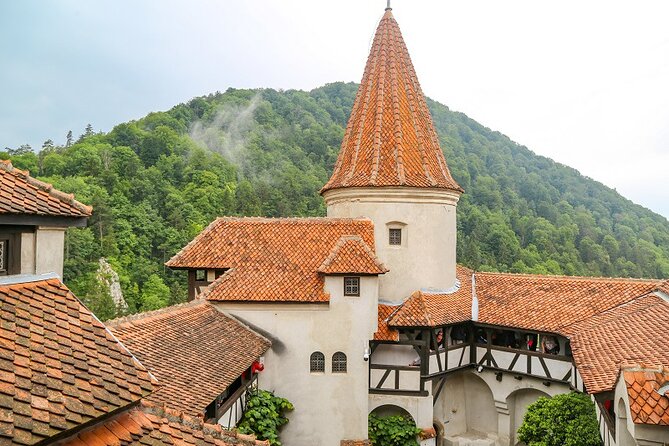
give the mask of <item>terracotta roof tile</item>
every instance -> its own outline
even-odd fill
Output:
[[[450,293],[430,293],[422,291],[416,291],[391,318],[390,325],[399,327],[414,326],[431,326],[451,324],[471,320],[472,292],[472,278],[473,271],[458,265],[456,271],[457,279],[460,285],[458,289]]]
[[[621,373],[625,382],[628,393],[632,419],[634,423],[641,424],[648,424],[665,426],[669,426],[669,390],[666,389],[669,382],[669,369],[663,367],[655,368],[635,367],[633,368],[624,368]]]
[[[383,17],[378,27],[364,73],[347,126],[340,153],[331,178],[321,191],[345,187],[394,186],[403,186],[447,189],[462,192],[462,188],[452,178],[438,140],[432,119],[399,27],[389,9]]]
[[[378,328],[374,335],[373,339],[379,341],[399,341],[399,334],[398,330],[390,328],[389,321],[394,312],[401,307],[394,305],[378,304]]]
[[[476,294],[478,301],[478,322],[513,328],[561,334],[570,338],[574,359],[588,391],[594,393],[610,390],[614,387],[620,364],[631,361],[653,362],[669,367],[669,352],[666,346],[666,335],[669,331],[669,303],[656,293],[666,287],[666,282],[655,280],[599,278],[488,273],[476,273]],[[461,286],[457,292],[450,294],[433,294],[417,291],[390,317],[389,327],[416,327],[445,325],[471,320],[472,291],[471,286],[471,271],[459,266],[457,276]]]
[[[89,217],[92,213],[92,208],[75,200],[73,195],[64,193],[55,189],[49,184],[38,180],[30,176],[29,172],[14,168],[10,161],[0,160],[0,214],[25,214],[46,216]]]
[[[593,316],[635,298],[653,291],[658,285],[658,280],[623,279],[490,273],[476,273],[476,291],[479,302],[479,321],[490,324],[552,332],[560,332],[562,328]]]
[[[157,446],[168,445],[193,446],[209,445],[216,446],[269,446],[269,441],[258,441],[254,437],[224,430],[218,425],[208,424],[199,419],[177,411],[142,401],[140,405],[65,440],[60,444],[64,446],[88,446],[135,445],[148,444]]]
[[[0,285],[1,310],[0,315],[0,412],[3,423],[0,436],[17,444],[33,444],[72,429],[138,401],[152,391],[155,383],[149,373],[83,304],[57,278],[29,282]]]
[[[210,300],[308,302],[329,302],[329,296],[324,289],[324,279],[318,270],[342,236],[352,235],[359,236],[370,249],[374,249],[373,223],[368,219],[299,218],[270,219],[266,218],[218,218],[165,265],[173,268],[206,269],[230,269],[207,288],[202,296]]]
[[[594,393],[610,390],[614,387],[621,364],[642,362],[662,365],[669,368],[669,351],[667,347],[667,333],[669,333],[669,303],[654,294],[649,294],[629,301],[568,327],[561,331],[571,339],[572,352],[580,373],[589,392]]]
[[[383,274],[389,271],[360,236],[342,236],[333,248],[328,256],[319,267],[317,271],[324,274],[365,274],[374,275]]]
[[[106,322],[109,328],[157,378],[162,387],[145,399],[154,402],[167,404],[173,408],[194,415],[201,415],[209,404],[220,394],[269,348],[270,342],[236,320],[217,310],[207,302],[197,301],[191,303]]]

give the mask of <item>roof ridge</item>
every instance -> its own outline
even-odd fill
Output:
[[[14,167],[10,160],[0,160],[0,169],[20,178],[29,184],[57,199],[58,200],[70,205],[81,212],[89,216],[92,214],[93,208],[74,199],[74,194],[66,193],[54,188],[52,184],[39,180],[31,176],[29,170],[22,170]]]
[[[209,305],[208,303],[202,300],[196,299],[191,301],[177,304],[155,310],[144,312],[140,312],[112,319],[106,321],[105,324],[110,327],[116,328],[128,323],[144,320],[154,319],[164,315],[173,314],[174,311],[180,311],[200,306]]]
[[[219,216],[213,221],[221,221],[232,222],[239,221],[262,222],[321,222],[328,223],[351,222],[356,222],[373,221],[367,217],[291,217],[250,217],[240,216],[242,217],[234,216]]]
[[[556,279],[568,279],[585,280],[604,281],[604,280],[620,282],[631,282],[654,283],[663,284],[669,280],[665,279],[641,278],[606,277],[604,276],[580,276],[558,275],[522,273],[500,272],[493,272],[477,271],[471,270],[477,275],[503,276],[535,278]]]
[[[200,418],[189,415],[182,411],[169,408],[166,404],[161,405],[155,404],[143,399],[140,404],[140,411],[159,417],[165,417],[170,423],[175,422],[186,424],[187,426],[201,430],[206,434],[213,435],[218,439],[225,440],[225,437],[232,438],[236,438],[242,441],[247,441],[259,446],[267,446],[270,444],[268,440],[261,441],[254,436],[240,433],[237,431],[226,430],[219,424],[214,424],[208,423]]]

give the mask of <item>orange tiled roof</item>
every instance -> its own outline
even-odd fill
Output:
[[[458,289],[451,293],[431,293],[420,291],[416,291],[391,318],[390,325],[399,327],[422,326],[432,326],[450,324],[471,320],[472,296],[471,278],[473,271],[459,265],[456,269],[456,275],[460,285]]]
[[[383,274],[389,271],[359,235],[354,236],[342,236],[336,244],[328,256],[319,267],[316,271],[326,274],[367,274],[374,275]]]
[[[154,402],[167,404],[173,408],[194,415],[201,415],[209,404],[220,394],[269,348],[270,342],[234,319],[220,312],[204,301],[195,302],[110,321],[106,325],[160,381],[161,388],[145,399]]]
[[[446,189],[462,192],[461,188],[452,177],[440,146],[435,128],[406,46],[397,23],[389,9],[383,17],[378,27],[360,86],[350,116],[338,159],[331,178],[321,191],[346,187],[393,186],[403,186]]]
[[[669,426],[669,391],[666,386],[669,384],[669,369],[661,367],[653,369],[635,367],[637,368],[626,368],[621,371],[626,385],[628,394],[631,414],[633,422],[639,424],[648,424],[665,426]]]
[[[645,280],[514,274],[494,273],[480,273],[476,272],[476,291],[479,303],[479,321],[486,323],[533,330],[559,333],[562,328],[593,316],[635,298],[648,293],[657,288],[659,280]]]
[[[329,296],[324,289],[324,279],[318,270],[342,236],[358,235],[369,248],[374,249],[373,223],[368,219],[304,218],[271,219],[267,218],[218,218],[167,263],[171,268],[208,269],[230,269],[209,286],[202,296],[210,300],[256,301],[275,302],[329,302]]]
[[[102,446],[117,445],[121,446],[147,444],[155,446],[171,445],[190,446],[200,445],[223,446],[269,446],[269,441],[257,441],[255,437],[230,431],[223,430],[220,425],[208,424],[197,418],[192,417],[180,412],[151,404],[143,401],[139,406],[118,415],[104,422],[65,440],[61,444],[65,446]]]
[[[89,217],[92,213],[92,207],[83,204],[75,200],[73,195],[64,193],[55,189],[49,184],[30,177],[29,172],[14,168],[10,161],[0,160],[0,214],[25,214],[46,216]]]
[[[654,292],[663,290],[667,283],[658,280],[622,279],[489,273],[475,273],[478,308],[478,322],[513,328],[556,333],[570,338],[575,362],[589,392],[594,394],[614,388],[620,364],[631,361],[651,362],[669,366],[669,352],[666,347],[666,335],[669,331],[669,304]],[[453,294],[433,294],[417,291],[392,315],[388,323],[390,327],[416,327],[446,325],[471,320],[472,290],[471,271],[458,265],[457,276],[462,287]]]
[[[378,328],[374,335],[373,339],[379,341],[399,341],[399,334],[398,330],[391,328],[388,323],[393,313],[400,307],[396,306],[383,304],[378,304]]]
[[[152,391],[155,383],[149,373],[105,327],[59,280],[51,279],[0,285],[0,298],[2,303],[0,327],[0,442],[9,439],[15,444],[32,445],[48,438],[77,428],[81,425],[138,401]]]
[[[620,365],[638,362],[659,364],[669,368],[669,351],[667,347],[667,333],[669,333],[669,303],[654,294],[647,294],[624,303],[583,320],[562,330],[562,333],[570,338],[574,359],[588,391],[594,393],[611,390],[615,385]]]

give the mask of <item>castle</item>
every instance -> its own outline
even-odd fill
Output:
[[[379,24],[333,174],[321,191],[327,206],[327,218],[218,218],[166,263],[170,268],[188,270],[189,303],[101,324],[54,275],[40,275],[62,267],[62,227],[84,223],[92,210],[7,164],[0,165],[0,240],[7,277],[0,280],[2,302],[0,398],[0,438],[16,444],[130,444],[134,442],[172,443],[261,444],[255,439],[224,432],[240,419],[247,387],[256,384],[292,401],[296,407],[282,433],[284,445],[367,445],[369,414],[405,414],[417,422],[422,446],[517,445],[517,431],[528,405],[540,398],[577,390],[589,394],[595,403],[603,445],[669,445],[669,281],[481,273],[456,264],[456,208],[463,190],[450,173],[400,29],[389,7]]]
[[[264,357],[265,366],[260,385],[290,399],[297,406],[283,434],[286,444],[334,445],[363,443],[367,436],[367,417],[370,412],[409,414],[423,431],[422,445],[516,445],[516,433],[528,405],[538,398],[576,390],[590,394],[596,403],[604,445],[660,445],[669,442],[669,415],[666,383],[669,379],[669,281],[541,276],[474,272],[456,264],[456,207],[463,191],[450,173],[400,29],[388,7],[378,27],[333,173],[321,192],[327,206],[327,218],[219,218],[167,263],[168,267],[188,270],[190,296],[205,300],[267,336],[273,344]]]

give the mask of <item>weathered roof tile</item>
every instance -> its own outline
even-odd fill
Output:
[[[0,160],[0,214],[28,214],[45,216],[88,217],[92,215],[92,208],[75,200],[73,195],[64,193],[53,188],[53,186],[31,177],[28,172],[13,167],[11,162]]]
[[[12,424],[0,432],[0,436],[9,436],[15,443],[33,444],[138,401],[154,389],[153,379],[149,373],[76,298],[58,279],[44,279],[35,281],[0,285],[0,297],[2,304],[0,319],[4,322],[12,321],[26,330],[12,330],[10,324],[0,324],[0,346],[1,356],[11,362],[0,374],[0,378],[6,385],[0,385],[0,405],[3,409],[3,419]],[[52,308],[56,318],[46,319],[46,312],[30,311],[35,307]],[[95,340],[95,344],[84,344],[82,335],[84,326]],[[44,338],[31,336],[35,333],[44,333]],[[83,368],[77,369],[73,364],[82,362]],[[141,387],[131,387],[130,382],[140,383]]]
[[[145,399],[154,402],[167,404],[173,408],[197,416],[202,414],[208,405],[269,348],[269,341],[234,319],[222,313],[206,302],[197,301],[190,303],[106,322],[109,328],[157,378],[162,387]],[[212,363],[214,357],[216,366]]]

